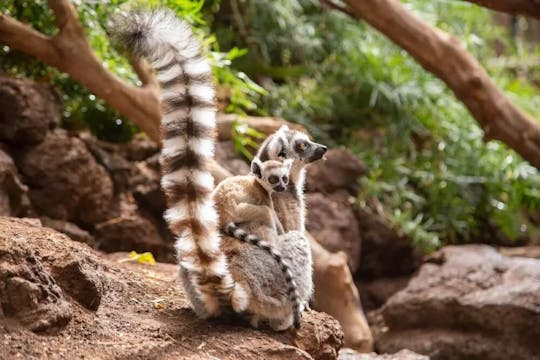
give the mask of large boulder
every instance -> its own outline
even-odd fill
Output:
[[[311,192],[315,192],[330,193],[340,189],[352,188],[354,190],[355,184],[358,178],[366,174],[367,168],[363,162],[349,150],[342,148],[335,148],[329,150],[326,155],[324,160],[318,161],[312,164],[307,168],[306,185],[306,191]]]
[[[19,178],[19,174],[11,157],[5,152],[0,149],[0,216],[23,216],[27,215],[31,207],[27,194],[28,190],[27,186],[23,184]]]
[[[38,143],[44,139],[46,134],[49,129],[55,126],[60,122],[61,114],[61,108],[60,97],[58,93],[50,84],[44,83],[37,83],[33,81],[24,79],[17,79],[0,76],[0,140],[12,143],[21,144],[33,144]]]
[[[384,352],[394,352],[405,347],[421,354],[428,354],[434,359],[534,359],[540,354],[540,261],[536,259],[503,256],[491,247],[482,245],[447,246],[432,257],[431,261],[423,265],[416,276],[412,278],[407,287],[390,298],[383,308],[382,313],[387,329],[377,340],[377,348]]]
[[[98,248],[106,252],[130,251],[145,252],[150,251],[159,261],[166,262],[175,262],[175,251],[172,243],[165,242],[159,230],[159,225],[151,216],[141,213],[131,193],[127,192],[118,195],[115,199],[115,208],[110,213],[111,217],[105,221],[96,224],[94,234],[98,243]]]
[[[69,304],[66,300],[63,292],[42,262],[42,254],[37,253],[33,243],[38,241],[46,243],[51,242],[51,238],[59,235],[41,231],[39,222],[29,222],[17,219],[0,218],[0,318],[12,318],[22,325],[33,331],[41,331],[64,326],[70,321],[72,314]]]
[[[113,183],[107,171],[100,165],[96,161],[85,145],[79,138],[69,136],[64,130],[56,130],[47,134],[46,138],[36,146],[25,148],[17,152],[16,161],[19,169],[23,175],[25,183],[30,187],[30,196],[32,203],[39,214],[52,218],[72,221],[78,224],[91,225],[106,218],[113,194]]]
[[[310,193],[306,194],[306,227],[316,240],[328,250],[332,252],[344,251],[347,254],[349,267],[353,273],[357,270],[359,264],[361,247],[361,239],[359,231],[359,226],[349,200],[350,196],[346,192],[342,190],[327,196],[320,193]]]
[[[360,208],[356,213],[359,226],[362,244],[362,251],[358,275],[364,280],[371,280],[382,277],[399,277],[412,274],[418,267],[421,264],[423,253],[412,245],[410,239],[405,236],[394,229],[388,221],[384,217],[365,208]]]
[[[234,149],[233,143],[230,141],[219,141],[216,145],[215,158],[218,163],[234,175],[247,175],[250,171],[250,166]]]

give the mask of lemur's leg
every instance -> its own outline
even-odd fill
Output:
[[[278,235],[283,235],[284,233],[284,229],[275,211],[272,211],[273,215],[273,227],[275,228],[277,236]]]

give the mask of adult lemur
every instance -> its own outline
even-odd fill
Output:
[[[235,284],[229,268],[237,266],[244,276],[254,278],[253,283],[264,284],[281,276],[281,271],[272,258],[265,256],[261,264],[242,264],[260,249],[240,247],[227,250],[222,246],[218,225],[218,218],[211,195],[214,188],[214,181],[209,171],[209,162],[213,156],[216,121],[215,116],[214,93],[211,68],[200,52],[200,47],[189,26],[168,11],[151,12],[133,12],[119,19],[114,34],[136,55],[146,57],[156,71],[162,90],[162,99],[164,115],[162,120],[163,146],[161,157],[163,173],[162,186],[167,196],[169,207],[165,215],[171,229],[176,234],[181,276],[188,296],[195,312],[203,318],[220,314],[224,301],[228,307]],[[307,300],[311,293],[311,257],[307,241],[303,235],[303,166],[307,163],[321,158],[327,149],[323,146],[312,142],[301,132],[282,129],[265,141],[258,154],[260,161],[294,159],[291,175],[291,184],[284,193],[273,196],[278,215],[287,233],[278,237],[275,243],[283,245],[279,250],[290,264],[302,299]]]

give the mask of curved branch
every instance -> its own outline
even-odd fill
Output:
[[[354,14],[355,18],[364,20],[404,49],[426,69],[444,81],[457,97],[466,107],[484,130],[486,140],[496,139],[501,141],[517,152],[534,166],[540,169],[540,123],[513,105],[504,94],[493,82],[477,60],[464,49],[456,38],[419,19],[395,0],[347,0],[348,10]]]
[[[35,57],[47,64],[55,67],[69,75],[111,106],[128,118],[151,138],[159,143],[160,135],[159,124],[161,113],[159,94],[159,88],[150,71],[140,61],[135,68],[143,83],[143,87],[136,87],[127,84],[103,67],[102,62],[94,53],[85,37],[84,30],[77,16],[76,10],[70,0],[49,0],[49,5],[55,15],[55,22],[59,27],[59,31],[56,35],[49,37],[14,19],[4,14],[0,14],[0,42],[4,43],[14,49]]]
[[[540,19],[540,1],[536,0],[464,0],[493,10],[512,14],[517,15],[522,15]]]

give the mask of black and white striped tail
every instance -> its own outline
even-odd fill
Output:
[[[233,223],[229,223],[224,230],[226,234],[239,240],[250,244],[262,249],[272,256],[279,265],[288,286],[288,294],[293,306],[293,324],[296,329],[300,328],[301,316],[301,304],[297,286],[293,278],[290,268],[279,253],[268,243],[260,239],[255,235],[249,234],[243,229],[237,226]]]
[[[168,200],[168,209],[164,217],[177,238],[176,245],[182,267],[188,274],[190,285],[196,292],[203,307],[192,306],[201,317],[219,315],[223,299],[227,300],[235,284],[228,269],[226,257],[219,246],[221,241],[218,225],[218,217],[211,194],[214,188],[214,180],[210,172],[210,163],[214,156],[216,120],[216,108],[214,102],[214,88],[212,72],[207,60],[202,54],[200,46],[189,25],[176,17],[170,10],[149,11],[133,11],[117,17],[113,35],[125,45],[134,55],[146,58],[155,70],[161,89],[163,116],[161,121],[163,141],[161,160],[163,174],[161,184]]]

